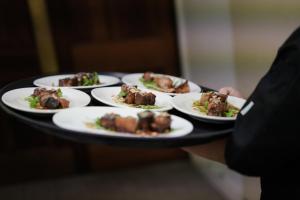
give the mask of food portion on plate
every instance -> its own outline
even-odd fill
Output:
[[[172,109],[171,98],[169,95],[165,94],[159,92],[146,89],[143,88],[141,89],[136,86],[131,86],[124,84],[120,87],[111,87],[97,88],[92,90],[91,93],[94,98],[100,102],[111,106],[127,108],[147,110],[156,111],[166,111]]]
[[[146,72],[144,73],[135,73],[126,75],[122,77],[122,82],[129,85],[136,85],[140,88],[146,88],[150,90],[166,94],[172,96],[194,92],[201,92],[201,88],[196,84],[183,78],[163,74],[159,74],[150,72]]]
[[[97,72],[91,72],[93,73],[85,72],[81,72],[79,73],[78,73],[69,77],[64,78],[60,79],[58,85],[63,87],[78,86],[89,86],[101,84],[100,83],[99,77]]]
[[[105,75],[100,75],[96,72],[79,72],[81,73],[73,74],[68,74],[58,75],[48,76],[36,79],[33,83],[36,86],[40,87],[65,88],[84,89],[88,89],[107,86],[114,85],[120,82],[119,78],[113,76]]]
[[[223,94],[216,92],[205,92],[207,93],[202,93],[201,98],[198,100],[193,102],[193,108],[205,114],[210,116],[227,117],[236,117],[240,109],[231,104],[227,101],[228,95]]]
[[[111,131],[124,132],[144,136],[156,136],[160,134],[169,133],[171,130],[171,116],[167,113],[162,113],[156,114],[150,111],[145,111],[137,113],[137,117],[128,116],[123,117],[118,114],[112,113],[108,113],[101,117],[97,119],[95,123],[97,128],[104,128]]]
[[[224,95],[214,92],[209,92],[205,93],[190,93],[178,95],[172,98],[172,103],[175,109],[183,113],[187,114],[196,119],[202,121],[214,123],[222,123],[231,122],[235,120],[239,111],[244,104],[246,100],[238,97]]]
[[[140,80],[146,88],[157,90],[162,92],[173,93],[186,93],[190,92],[190,88],[187,80],[177,82],[172,80],[169,76],[163,75],[157,75],[151,72],[145,72],[141,78],[140,79]]]
[[[145,109],[157,109],[160,107],[156,105],[155,106],[156,99],[156,95],[151,92],[144,92],[137,88],[137,86],[131,86],[124,84],[123,84],[119,93],[119,94],[113,97],[116,102],[119,103],[124,103],[132,107],[140,108]]]
[[[64,109],[54,115],[53,120],[54,124],[65,129],[78,132],[78,134],[93,134],[96,138],[97,135],[116,138],[120,137],[141,138],[145,139],[168,138],[180,137],[192,132],[193,126],[190,122],[183,118],[165,113],[146,111],[142,112],[142,110],[134,109],[98,106],[88,106],[88,107]]]
[[[61,89],[56,89],[36,88],[31,95],[25,98],[26,101],[28,101],[29,105],[31,108],[42,109],[55,109],[68,108],[70,103],[67,99],[63,97],[63,93],[62,93]]]
[[[67,110],[67,108],[81,107],[85,106],[89,104],[91,99],[89,95],[84,92],[77,90],[69,88],[46,88],[30,87],[25,88],[21,88],[10,90],[4,93],[1,98],[2,102],[6,105],[14,109],[25,112],[39,114],[50,114],[55,113],[61,110]]]

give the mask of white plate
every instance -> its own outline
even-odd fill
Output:
[[[97,134],[107,136],[131,137],[142,138],[167,138],[178,137],[186,135],[190,133],[193,129],[193,125],[188,121],[182,118],[172,115],[171,116],[172,121],[171,126],[172,132],[168,133],[161,134],[157,136],[144,136],[127,133],[111,131],[103,129],[90,128],[85,124],[90,123],[94,123],[97,118],[101,117],[107,113],[113,113],[118,114],[124,117],[131,116],[137,118],[137,113],[141,112],[141,110],[110,107],[86,107],[82,108],[75,108],[64,110],[55,114],[53,117],[53,123],[62,128],[67,129],[72,131],[83,132],[82,134]]]
[[[209,116],[193,108],[193,102],[196,101],[200,100],[202,93],[191,93],[187,94],[184,94],[178,95],[172,98],[172,101],[174,108],[180,111],[193,117],[203,121],[216,122],[216,123],[221,122],[226,122],[233,121],[237,118],[235,117],[225,117],[213,116]],[[234,106],[240,109],[242,107],[246,100],[239,98],[231,96],[228,96],[227,101]]]
[[[140,88],[146,88],[143,84],[139,79],[143,76],[143,73],[135,73],[133,74],[126,75],[122,78],[122,82],[123,82],[129,85],[136,85]],[[188,81],[189,86],[190,88],[190,92],[200,92],[201,90],[201,88],[196,84],[190,81]],[[168,75],[158,74],[153,73],[155,74],[153,75],[161,75],[170,77],[173,81],[174,82],[182,82],[182,83],[186,80],[181,78]],[[174,96],[176,95],[180,95],[177,93],[171,93],[161,92],[162,93]],[[148,90],[150,90],[160,92],[160,91],[155,90],[151,89]]]
[[[107,86],[114,85],[120,82],[120,81],[117,77],[104,75],[99,75],[100,84],[96,85],[86,86],[75,86],[65,87],[61,87],[58,85],[59,81],[59,79],[63,79],[65,78],[72,77],[76,74],[67,74],[65,75],[59,75],[49,76],[41,78],[34,80],[33,84],[39,87],[46,87],[65,88],[84,89],[88,89],[92,88],[101,87]]]
[[[22,88],[16,89],[9,91],[4,94],[3,93],[2,99],[3,103],[12,108],[22,111],[33,113],[46,114],[58,112],[58,111],[68,109],[68,108],[62,109],[40,109],[30,108],[28,101],[25,100],[25,98],[31,95],[36,87],[31,87],[27,88]],[[66,88],[61,88],[62,93],[64,98],[70,101],[69,107],[71,108],[74,107],[82,107],[88,105],[91,99],[90,96],[83,92],[78,90]]]
[[[117,107],[129,108],[133,108],[135,107],[131,107],[127,104],[123,103],[119,103],[114,100],[121,90],[121,87],[108,87],[104,88],[97,88],[92,90],[91,93],[94,98],[99,101],[105,104]],[[151,91],[152,93],[156,95],[156,100],[155,105],[160,107],[161,108],[153,109],[149,109],[152,111],[164,111],[171,110],[173,107],[171,103],[172,98],[168,95],[156,92]],[[145,89],[141,89],[141,91],[147,92],[151,92],[150,91]],[[144,109],[139,108],[139,109],[144,110]]]

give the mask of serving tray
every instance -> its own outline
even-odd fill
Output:
[[[199,121],[174,109],[168,112],[170,113],[185,118],[193,124],[194,128],[192,133],[181,137],[171,138],[145,138],[125,137],[109,136],[88,134],[77,132],[69,131],[56,126],[52,121],[52,115],[46,116],[41,116],[17,111],[4,105],[2,101],[0,101],[0,108],[8,115],[16,119],[20,122],[25,124],[38,130],[42,133],[48,134],[65,139],[75,141],[81,143],[87,143],[102,144],[118,146],[134,147],[157,148],[180,147],[203,144],[219,139],[224,137],[232,132],[234,123],[216,124]],[[0,90],[0,97],[9,90],[26,87],[33,87],[33,81],[40,77],[33,77],[13,82],[7,85]],[[104,105],[93,99],[88,106],[102,106]],[[121,78],[125,74],[119,73],[101,73],[103,74],[112,75]],[[202,86],[203,91],[210,90]],[[90,95],[89,89],[84,91]]]

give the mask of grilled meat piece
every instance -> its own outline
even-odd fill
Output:
[[[207,115],[214,116],[223,116],[223,114],[226,110],[227,104],[218,100],[214,100],[210,102],[209,101],[208,107],[208,111]]]
[[[106,114],[102,117],[100,119],[100,125],[107,129],[113,130],[117,130],[115,121],[117,120],[115,119],[121,116],[113,113],[109,113],[107,114]]]
[[[154,78],[154,80],[158,87],[162,89],[169,89],[173,88],[173,82],[171,78],[164,76],[158,76]]]
[[[186,81],[177,87],[175,88],[175,92],[178,93],[186,93],[190,92],[190,88],[187,79]]]
[[[97,75],[95,71],[95,73],[89,73],[81,72],[76,74],[72,77],[69,77],[62,79],[59,80],[59,86],[69,87],[70,86],[80,86],[85,85],[85,80],[87,80],[87,79],[92,82],[87,85],[95,84],[99,84],[101,82],[98,79],[98,77],[96,81],[93,79],[95,79],[94,76]]]
[[[63,98],[59,98],[59,101],[61,108],[68,108],[70,103],[69,101]]]
[[[227,99],[227,95],[222,94],[215,92],[211,92],[203,94],[202,95],[200,101],[200,105],[205,105],[207,101],[207,109],[208,111],[207,115],[216,116],[222,116],[225,111],[226,111],[227,105],[226,101]]]
[[[41,107],[41,108],[50,109],[66,108],[69,107],[69,101],[58,96],[58,91],[53,89],[49,90],[48,90],[45,88],[36,88],[33,93],[32,96],[37,97],[39,97],[39,103]]]
[[[153,80],[152,73],[153,72],[145,72],[143,75],[144,82],[145,81],[152,81]]]
[[[143,92],[136,87],[138,86],[129,86],[125,84],[124,83],[121,87],[121,95],[124,99],[124,102],[128,104],[145,105],[154,105],[156,96],[153,93]]]
[[[151,130],[151,125],[154,120],[154,113],[150,111],[146,111],[138,113],[138,120],[139,118],[138,125],[138,129],[140,130],[147,131]]]
[[[138,124],[137,119],[136,119],[133,117],[116,117],[115,122],[116,130],[122,132],[135,133],[137,129]]]
[[[209,102],[209,99],[212,97],[213,93],[214,92],[208,92],[206,93],[202,93],[200,100],[200,105],[203,106],[207,103],[205,102]]]
[[[136,94],[135,92],[135,99],[134,104],[139,105],[153,105],[155,104],[155,100],[156,96],[152,93],[141,92],[137,92]]]
[[[74,86],[78,86],[78,81],[76,77],[72,78],[68,78],[60,79],[59,82],[59,86],[66,87]]]
[[[155,131],[160,132],[158,133],[163,133],[169,131],[170,131],[171,120],[171,116],[167,113],[161,113],[161,114],[157,116],[154,118],[154,122],[151,125],[152,130]]]
[[[125,103],[130,104],[135,104],[135,93],[130,92],[126,94],[128,95],[125,97]]]

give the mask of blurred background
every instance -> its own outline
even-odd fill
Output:
[[[152,71],[185,77],[199,84],[216,89],[226,85],[235,87],[241,91],[245,98],[251,93],[259,80],[269,68],[279,47],[292,31],[298,27],[300,16],[300,2],[296,0],[255,0],[249,1],[227,0],[51,0],[2,0],[0,4],[0,62],[2,71],[0,81],[1,86],[13,81],[32,76],[80,71],[119,72],[135,72]],[[43,134],[9,118],[1,110],[0,135],[0,199],[7,199],[167,199],[224,199],[235,200],[259,198],[259,181],[255,178],[248,178],[237,174],[229,170],[225,166],[197,157],[189,155],[178,149],[135,149],[75,143]]]

